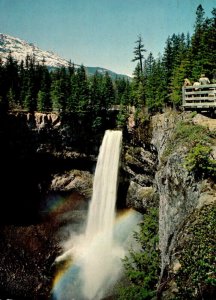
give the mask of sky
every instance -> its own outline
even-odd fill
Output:
[[[193,27],[196,15],[196,9],[199,4],[203,6],[206,16],[211,16],[211,11],[216,5],[216,0],[0,0],[0,33],[7,34],[25,40],[34,44],[44,50],[50,50],[67,59],[77,64],[83,64],[86,66],[97,66],[106,68],[118,73],[131,75],[136,66],[136,62],[132,62],[133,56],[133,52],[138,35],[141,35],[146,51],[145,56],[146,58],[151,51],[155,58],[163,52],[167,38],[174,33],[193,33]]]

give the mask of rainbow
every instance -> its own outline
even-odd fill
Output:
[[[52,196],[48,198],[47,203],[45,210],[50,213],[58,213],[56,212],[61,211],[65,204],[65,198],[59,195],[54,195],[56,196]]]
[[[66,196],[62,196],[58,194],[52,195],[51,195],[47,198],[45,206],[43,210],[50,215],[63,214],[66,212],[71,211],[75,209],[78,204],[79,206],[80,201],[82,198],[82,197],[79,193],[75,192],[71,193],[69,194],[71,195]]]
[[[79,276],[81,268],[79,262],[71,259],[67,259],[59,268],[57,272],[53,281],[52,292],[52,299],[57,300],[70,300],[74,298],[77,294],[78,298],[81,293],[82,285],[81,279],[79,279]],[[134,230],[142,215],[131,209],[125,209],[125,210],[118,212],[116,217],[114,229],[114,240],[121,246],[125,247],[128,241],[129,237]],[[86,258],[88,255],[88,249],[84,249]],[[58,203],[58,204],[62,203],[60,198]],[[55,209],[59,206],[56,204]],[[101,242],[100,238],[98,242]]]

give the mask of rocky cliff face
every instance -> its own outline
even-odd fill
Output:
[[[177,145],[167,155],[165,151],[171,138],[176,125],[179,121],[188,122],[192,124],[199,124],[206,127],[206,122],[212,125],[216,121],[207,118],[198,116],[190,119],[190,115],[185,113],[179,114],[168,113],[161,115],[157,115],[152,118],[152,142],[157,149],[159,163],[155,178],[157,189],[159,196],[159,236],[161,255],[161,278],[163,283],[163,278],[171,278],[181,266],[179,262],[176,258],[175,251],[182,238],[187,236],[186,224],[193,213],[195,217],[199,218],[200,211],[206,206],[216,202],[216,186],[214,180],[204,179],[197,179],[194,173],[187,170],[184,164],[186,155],[190,149],[181,144]],[[168,294],[164,292],[164,299],[174,299]],[[212,154],[215,160],[214,151],[214,145],[212,145]],[[172,286],[171,290],[178,291]],[[202,123],[203,118],[206,121]],[[211,298],[202,298],[206,300]],[[191,147],[193,142],[191,139]],[[209,126],[210,130],[213,127]]]
[[[4,192],[8,193],[8,203],[3,210],[2,216],[10,216],[11,206],[23,217],[16,220],[12,217],[9,223],[16,221],[16,225],[5,226],[5,222],[1,219],[2,224],[0,232],[2,239],[1,257],[6,261],[6,254],[9,248],[14,262],[4,265],[2,274],[6,274],[6,268],[11,268],[10,277],[1,277],[0,292],[5,293],[4,286],[8,292],[16,287],[17,293],[27,297],[31,294],[43,296],[49,292],[51,276],[51,271],[45,272],[46,280],[42,280],[44,273],[39,272],[35,281],[31,276],[28,291],[24,292],[15,279],[10,279],[17,275],[14,267],[18,264],[13,254],[14,248],[17,252],[17,244],[12,242],[12,227],[18,239],[22,231],[22,237],[19,246],[23,254],[21,260],[24,264],[27,256],[30,263],[26,264],[23,275],[28,285],[27,279],[31,268],[39,270],[43,258],[46,266],[50,270],[54,259],[58,251],[58,241],[52,238],[59,228],[71,220],[76,223],[82,221],[92,192],[92,176],[100,143],[103,136],[93,137],[99,141],[91,140],[91,147],[83,143],[83,132],[79,131],[80,137],[69,127],[65,126],[57,114],[36,114],[14,113],[0,120],[0,136],[3,146],[0,151],[2,161],[6,162],[7,167],[3,168],[1,180]],[[161,256],[161,283],[173,276],[181,266],[176,252],[181,246],[191,221],[189,216],[200,216],[203,207],[216,204],[216,188],[214,180],[204,179],[197,179],[194,173],[187,170],[184,165],[185,157],[190,149],[182,144],[178,144],[171,150],[167,151],[169,142],[172,138],[177,123],[181,121],[206,126],[211,130],[215,128],[213,122],[209,119],[198,115],[193,118],[188,114],[184,113],[178,114],[171,111],[166,113],[153,116],[150,121],[144,126],[137,128],[133,125],[127,133],[122,153],[122,164],[120,172],[119,197],[119,206],[125,206],[132,207],[143,213],[151,206],[159,206],[159,233]],[[41,241],[47,241],[47,236],[50,240],[50,250],[51,256],[47,256],[45,244],[34,237],[34,244],[30,250],[24,245],[31,235],[37,237],[39,231]],[[34,249],[40,249],[42,259],[37,260],[34,255]],[[39,221],[31,212],[39,212],[45,220]],[[216,147],[212,144],[212,156],[216,159]],[[50,210],[49,206],[52,201],[58,209]],[[42,207],[38,204],[38,200],[46,200]],[[27,222],[25,231],[19,223]],[[168,290],[176,289],[176,285],[169,285]],[[164,291],[164,299],[172,299]],[[72,209],[74,214],[68,214]],[[16,198],[21,199],[17,204]],[[64,205],[57,206],[58,202]],[[86,151],[87,146],[91,151]],[[10,293],[5,295],[15,296]]]
[[[54,261],[59,252],[59,242],[58,231],[63,227],[72,222],[76,224],[83,221],[87,207],[87,202],[90,198],[92,186],[92,174],[96,160],[95,156],[96,148],[89,153],[84,152],[85,148],[82,144],[79,152],[79,143],[74,139],[67,139],[67,135],[74,134],[67,130],[57,114],[44,114],[40,113],[28,114],[23,112],[7,114],[2,114],[0,120],[0,138],[1,142],[0,155],[1,172],[0,176],[2,197],[0,216],[0,237],[1,241],[0,250],[0,298],[25,299],[48,299],[52,285],[55,270]],[[73,210],[73,214],[68,213]]]
[[[124,178],[128,183],[128,188],[126,192],[126,206],[131,207],[141,212],[145,212],[147,208],[155,203],[157,197],[154,182],[155,173],[157,165],[157,156],[156,152],[152,148],[152,152],[141,147],[137,145],[131,146],[125,146],[125,149],[123,157],[124,162],[122,168],[123,166],[123,174]]]
[[[2,239],[0,259],[5,263],[0,264],[1,271],[0,296],[4,294],[13,298],[20,294],[25,299],[31,296],[38,297],[46,297],[50,289],[54,269],[53,262],[59,250],[58,230],[72,222],[76,224],[83,222],[92,192],[92,179],[102,135],[91,136],[83,129],[82,124],[74,124],[73,120],[68,124],[56,114],[14,112],[8,115],[3,115],[0,121],[0,137],[3,146],[0,150],[0,160],[6,162],[6,166],[2,171],[1,180],[4,192],[8,194],[8,201],[1,212],[0,234]],[[133,130],[129,132],[130,138],[124,145],[122,153],[122,163],[120,174],[118,202],[119,207],[131,206],[142,212],[155,201],[155,188],[153,184],[157,162],[157,154],[148,141],[141,141],[142,130],[136,135]],[[19,274],[25,281],[25,287],[15,278]],[[11,208],[16,212],[16,216],[12,215]],[[47,244],[49,240],[49,248],[47,254]],[[21,255],[12,255],[20,251]],[[41,255],[34,255],[38,250]],[[13,241],[13,235],[17,237]],[[9,275],[5,276],[9,269]],[[32,269],[34,274],[30,276]],[[44,262],[43,268],[40,266]],[[21,265],[25,265],[23,270]],[[29,247],[25,246],[30,243]],[[11,259],[7,260],[10,255]]]

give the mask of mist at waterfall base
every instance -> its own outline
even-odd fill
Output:
[[[116,216],[115,208],[117,189],[119,161],[121,151],[122,135],[122,131],[116,131],[106,130],[100,149],[95,172],[93,186],[93,193],[89,207],[86,227],[83,233],[78,234],[72,231],[70,233],[70,237],[63,245],[63,254],[56,259],[57,263],[64,262],[55,278],[52,293],[52,298],[56,300],[99,300],[108,295],[122,274],[122,259],[125,255],[127,250],[130,246],[130,236],[139,220],[140,215],[132,210],[128,210],[119,216]]]

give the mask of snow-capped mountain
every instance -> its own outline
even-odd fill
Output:
[[[42,61],[45,61],[45,65],[50,68],[57,68],[63,66],[67,67],[69,63],[66,59],[64,59],[58,55],[50,51],[46,51],[42,50],[34,44],[30,43],[15,37],[0,33],[0,58],[5,62],[7,58],[9,53],[19,62],[22,60],[25,61],[26,56],[29,55],[31,56],[34,55],[36,62],[42,63]],[[107,71],[113,79],[117,76],[129,78],[127,75],[118,74],[109,70],[99,67],[86,67],[87,73],[90,75],[94,74],[96,70],[100,73],[104,75]],[[80,65],[74,64],[78,67]]]
[[[42,50],[33,44],[27,42],[18,38],[13,37],[5,34],[0,34],[0,55],[3,60],[3,62],[5,61],[9,53],[19,62],[24,59],[24,62],[27,55],[27,54],[31,56],[34,55],[36,61],[40,63],[44,60],[45,60],[45,64],[50,67],[55,67],[68,66],[68,61],[62,58],[56,54],[50,51],[46,51]]]

